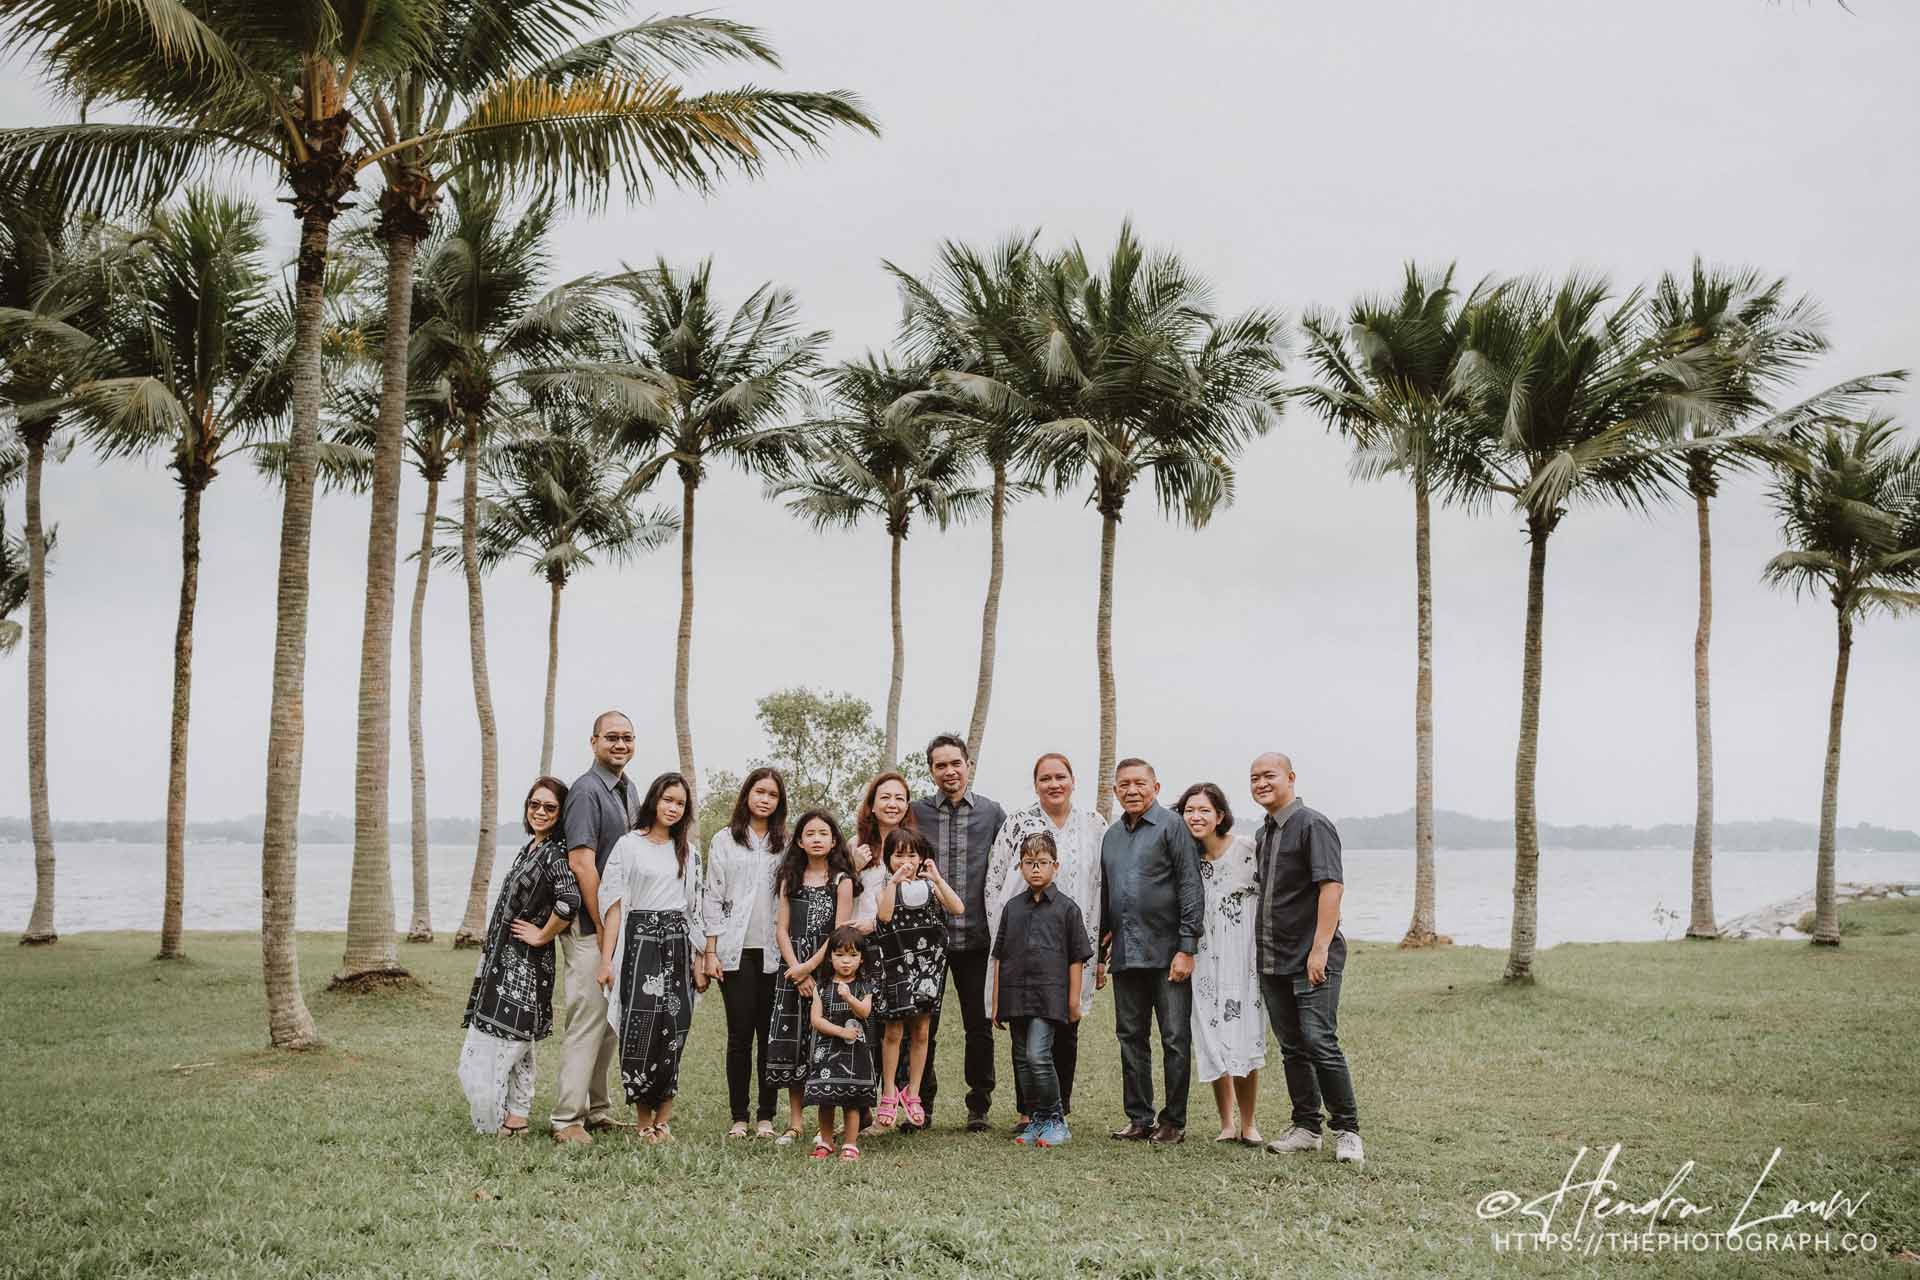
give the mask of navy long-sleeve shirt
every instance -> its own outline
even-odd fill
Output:
[[[1204,889],[1200,873],[1198,847],[1182,821],[1156,801],[1130,827],[1125,814],[1109,828],[1102,840],[1102,929],[1114,935],[1109,967],[1116,970],[1167,966],[1176,952],[1194,953],[1204,929]]]

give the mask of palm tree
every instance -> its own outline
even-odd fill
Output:
[[[457,185],[451,189],[452,218],[441,218],[421,253],[413,341],[414,381],[422,386],[445,383],[449,415],[459,424],[462,466],[461,562],[467,589],[470,657],[481,744],[479,831],[467,905],[453,945],[476,946],[484,928],[498,808],[498,746],[486,656],[484,602],[479,539],[479,473],[483,449],[488,439],[519,415],[528,391],[591,394],[639,419],[664,413],[658,378],[647,371],[602,361],[613,340],[615,316],[602,302],[608,286],[592,276],[542,290],[556,205],[544,200],[522,210],[509,209],[498,197]]]
[[[286,411],[286,360],[292,332],[291,299],[275,288],[261,216],[254,205],[198,188],[100,257],[97,267],[116,300],[106,335],[113,375],[76,385],[71,398],[86,414],[88,433],[107,457],[162,451],[182,492],[181,579],[176,623],[165,840],[166,876],[159,959],[180,956],[184,891],[184,843],[194,620],[199,575],[201,510],[205,492],[224,462],[237,453],[259,447]]]
[[[1766,458],[1768,442],[1799,429],[1820,416],[1856,412],[1864,398],[1887,390],[1900,373],[1848,379],[1776,415],[1770,397],[1828,349],[1824,318],[1810,298],[1789,298],[1785,279],[1769,279],[1756,270],[1711,268],[1695,257],[1688,275],[1663,275],[1650,298],[1651,316],[1672,349],[1704,348],[1712,360],[1719,394],[1710,412],[1679,415],[1673,423],[1682,442],[1700,446],[1686,450],[1682,477],[1696,514],[1699,596],[1694,652],[1696,756],[1696,808],[1688,938],[1718,938],[1712,891],[1714,809],[1709,658],[1712,615],[1710,506],[1726,470]],[[1753,436],[1757,449],[1735,438]]]
[[[56,862],[46,770],[46,707],[47,673],[46,560],[52,537],[42,515],[42,480],[47,459],[62,457],[71,443],[69,391],[96,369],[101,356],[93,335],[104,312],[104,299],[73,291],[70,268],[88,255],[95,228],[74,225],[60,204],[13,183],[0,186],[0,411],[5,413],[5,470],[23,479],[28,711],[27,735],[30,823],[35,852],[36,899],[21,944],[40,945],[57,941],[53,918]]]
[[[197,173],[236,159],[272,166],[302,227],[297,250],[291,374],[291,429],[283,461],[284,489],[263,847],[262,948],[271,1042],[278,1047],[306,1047],[318,1038],[299,986],[293,931],[297,825],[304,742],[304,690],[309,554],[321,402],[324,289],[330,232],[370,155],[348,146],[357,128],[351,98],[365,84],[387,82],[420,60],[441,7],[430,0],[311,0],[268,6],[226,6],[203,0],[154,0],[105,19],[89,0],[0,0],[0,19],[9,23],[1,48],[36,54],[58,86],[82,102],[131,107],[140,117],[131,123],[90,122],[0,131],[0,189],[19,182],[61,201],[101,208],[149,207]]]
[[[991,503],[991,493],[972,485],[972,443],[906,398],[926,387],[930,371],[923,366],[901,367],[870,354],[865,360],[834,367],[827,379],[837,413],[807,423],[809,460],[803,475],[771,484],[768,497],[787,499],[787,506],[818,529],[853,526],[870,517],[881,524],[889,536],[892,658],[881,767],[892,770],[898,761],[898,720],[904,678],[905,646],[901,598],[902,550],[917,512],[942,529]]]
[[[660,261],[650,270],[629,271],[620,281],[638,307],[634,359],[660,374],[668,396],[664,417],[649,408],[614,426],[620,444],[640,458],[629,484],[643,490],[671,464],[681,483],[681,593],[676,652],[674,706],[679,769],[691,784],[696,774],[689,709],[689,688],[693,629],[695,508],[697,491],[713,461],[727,460],[764,479],[784,478],[794,459],[800,436],[779,423],[799,397],[830,335],[825,331],[801,332],[795,298],[784,289],[763,283],[729,316],[712,294],[710,259],[683,273]]]
[[[1414,498],[1416,601],[1415,785],[1414,790],[1416,881],[1412,918],[1400,946],[1425,947],[1449,941],[1437,933],[1435,900],[1433,742],[1433,624],[1429,506],[1434,488],[1446,486],[1446,455],[1466,416],[1467,402],[1457,374],[1461,351],[1460,300],[1452,284],[1453,267],[1430,278],[1409,262],[1399,296],[1362,299],[1352,306],[1343,324],[1333,313],[1311,310],[1302,319],[1308,356],[1323,381],[1299,388],[1295,394],[1356,444],[1355,473],[1369,478],[1390,472],[1406,475]]]
[[[954,241],[942,242],[934,274],[923,281],[889,262],[883,264],[900,285],[905,303],[901,339],[907,355],[935,370],[935,383],[972,376],[1005,382],[1018,379],[1016,352],[1022,341],[1023,325],[1034,308],[1037,233],[1014,233],[984,252]],[[982,616],[978,671],[967,739],[976,766],[982,751],[993,684],[1000,599],[1004,575],[1004,519],[1009,500],[1030,491],[1030,486],[1009,478],[1034,425],[1001,398],[997,410],[975,403],[970,410],[971,434],[992,473],[988,580]],[[948,393],[931,390],[920,395],[948,400]]]
[[[668,509],[642,513],[634,508],[635,494],[624,484],[626,469],[606,444],[564,411],[549,413],[547,432],[506,441],[487,453],[482,467],[490,486],[478,508],[479,557],[482,568],[491,568],[510,558],[525,558],[550,587],[551,598],[540,774],[552,772],[562,592],[573,576],[602,557],[618,563],[663,545],[678,529],[678,517]]]
[[[1815,890],[1814,945],[1838,946],[1841,939],[1835,899],[1835,838],[1843,721],[1854,626],[1876,610],[1896,615],[1920,610],[1920,481],[1920,444],[1902,443],[1895,427],[1885,419],[1870,419],[1854,429],[1829,425],[1799,456],[1780,469],[1772,495],[1790,549],[1772,558],[1765,570],[1766,581],[1801,592],[1826,594],[1836,611],[1837,649],[1825,759]]]
[[[1576,503],[1613,504],[1641,510],[1660,497],[1672,474],[1671,459],[1652,446],[1665,418],[1704,411],[1711,398],[1681,357],[1648,335],[1643,297],[1637,290],[1612,305],[1608,281],[1572,274],[1556,286],[1532,280],[1512,281],[1492,291],[1464,314],[1459,377],[1471,397],[1472,412],[1460,437],[1456,493],[1471,506],[1509,499],[1526,521],[1529,549],[1519,745],[1516,754],[1514,915],[1504,977],[1509,982],[1531,981],[1537,929],[1538,834],[1535,793],[1541,688],[1545,571],[1549,539]]]
[[[384,178],[377,233],[386,246],[387,277],[381,406],[375,433],[356,761],[355,850],[346,952],[339,980],[404,975],[395,947],[387,815],[390,766],[391,668],[399,493],[409,391],[408,346],[415,257],[444,189],[457,173],[508,189],[524,184],[597,206],[616,182],[630,199],[646,198],[658,178],[704,190],[722,170],[758,171],[767,152],[819,148],[826,130],[846,126],[876,130],[851,94],[746,89],[685,96],[670,75],[724,59],[778,67],[778,58],[754,28],[706,16],[660,17],[605,33],[594,30],[625,7],[605,2],[526,4],[489,2],[448,9],[428,53],[388,84],[366,85],[363,140]]]
[[[430,847],[426,784],[425,737],[423,714],[424,648],[424,613],[430,567],[436,555],[434,541],[440,488],[458,455],[459,433],[443,394],[429,404],[417,405],[410,418],[406,452],[427,488],[409,625],[408,733],[409,737],[412,906],[407,941],[429,944],[433,939],[429,895]]]
[[[1034,304],[1007,379],[974,375],[942,380],[942,385],[992,414],[1015,413],[1035,425],[1025,457],[1059,492],[1092,478],[1091,502],[1102,522],[1096,644],[1100,710],[1100,778],[1110,778],[1115,764],[1116,695],[1111,642],[1116,538],[1125,503],[1137,482],[1150,482],[1159,507],[1198,529],[1232,496],[1232,459],[1251,438],[1266,432],[1282,406],[1282,321],[1273,311],[1257,310],[1224,320],[1214,316],[1206,283],[1171,251],[1148,253],[1125,223],[1105,267],[1096,274],[1078,244],[1042,264]],[[1103,790],[1099,811],[1110,818],[1112,799]]]

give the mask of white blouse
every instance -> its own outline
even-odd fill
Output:
[[[695,945],[704,947],[704,935],[716,938],[716,952],[724,970],[733,971],[740,967],[743,949],[760,948],[763,972],[776,972],[781,961],[774,935],[775,906],[774,881],[782,859],[771,854],[768,836],[754,834],[750,826],[745,847],[734,840],[729,828],[722,827],[709,842],[700,907],[701,937]]]
[[[1020,844],[1026,836],[1041,831],[1049,832],[1055,840],[1059,861],[1054,886],[1078,904],[1097,956],[1101,933],[1102,841],[1108,825],[1093,811],[1074,808],[1063,825],[1055,827],[1038,802],[1008,816],[998,833],[990,854],[984,892],[990,941],[997,935],[1004,905],[1026,887],[1018,866]],[[1096,986],[1090,969],[1082,976],[1082,1015],[1091,1012]]]
[[[700,917],[701,878],[699,858],[690,855],[682,878],[672,842],[656,843],[637,830],[622,837],[610,855],[601,880],[600,908],[603,919],[617,902],[623,911],[612,960],[614,983],[609,995],[608,1022],[618,1032],[624,1011],[619,978],[624,968],[625,911],[680,912],[686,919],[690,933]]]
[[[858,874],[860,890],[854,901],[854,924],[866,924],[871,932],[871,926],[876,925],[880,894],[888,878],[887,872],[877,862]]]

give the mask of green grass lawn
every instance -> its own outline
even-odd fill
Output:
[[[1897,1255],[1920,1250],[1920,1075],[1911,1044],[1920,1019],[1920,902],[1853,907],[1843,948],[1764,942],[1560,946],[1541,955],[1537,986],[1505,989],[1496,952],[1465,948],[1410,955],[1379,945],[1354,946],[1341,1011],[1370,1159],[1362,1172],[1313,1156],[1280,1157],[1213,1145],[1211,1091],[1195,1085],[1190,1142],[1165,1151],[1105,1138],[1122,1118],[1110,1001],[1084,1027],[1073,1144],[1047,1152],[1012,1145],[1004,1035],[994,1133],[969,1136],[952,1127],[961,1078],[957,1033],[943,1041],[942,1129],[872,1139],[859,1166],[809,1162],[805,1147],[727,1141],[720,1002],[704,1000],[684,1067],[674,1147],[643,1150],[620,1138],[562,1151],[539,1134],[510,1143],[472,1135],[453,1071],[473,952],[406,947],[421,988],[368,996],[309,994],[327,1046],[301,1055],[267,1050],[257,942],[243,935],[192,935],[185,963],[154,963],[151,935],[76,934],[42,950],[0,943],[0,1072],[11,1155],[0,1172],[0,1276],[930,1276],[1856,1274],[1874,1268],[1920,1276]],[[1748,1218],[1775,1211],[1784,1197],[1869,1196],[1847,1227],[1878,1234],[1875,1254],[1497,1255],[1474,1206],[1498,1187],[1533,1196],[1558,1186],[1578,1147],[1618,1143],[1619,1199],[1655,1198],[1686,1160],[1698,1162],[1685,1191],[1724,1230],[1776,1145],[1786,1150]],[[341,953],[337,935],[304,938],[302,968],[316,987]],[[1277,1135],[1287,1114],[1276,1052],[1270,1052],[1262,1123]],[[558,1042],[543,1046],[534,1124],[545,1127]],[[1570,1229],[1577,1196],[1555,1224]]]

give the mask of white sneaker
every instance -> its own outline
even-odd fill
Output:
[[[1316,1151],[1322,1148],[1322,1139],[1319,1133],[1296,1126],[1291,1126],[1281,1137],[1265,1145],[1268,1152],[1281,1154],[1304,1151]]]
[[[1360,1135],[1354,1132],[1333,1130],[1336,1143],[1336,1162],[1364,1165],[1364,1150]]]

